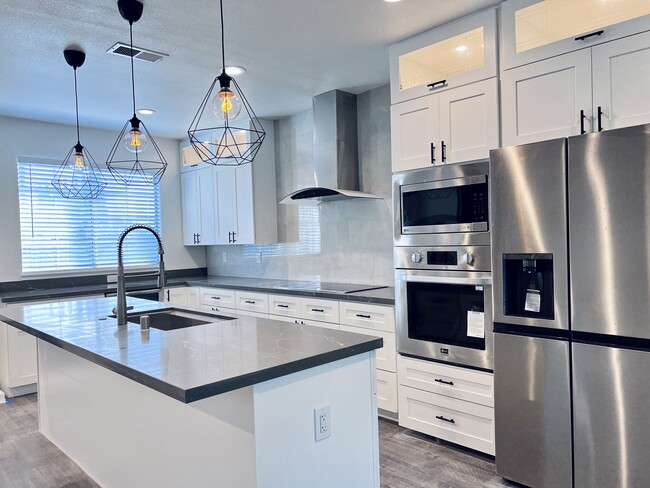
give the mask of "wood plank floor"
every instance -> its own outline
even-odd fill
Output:
[[[380,420],[380,435],[381,488],[464,488],[518,486],[503,480],[494,473],[494,465],[489,458],[465,451],[436,440],[402,428],[392,422]],[[38,432],[37,399],[36,394],[15,398],[11,404],[0,405],[0,488],[95,488],[99,487],[71,460],[42,435]],[[331,487],[336,488],[356,488],[352,487]]]

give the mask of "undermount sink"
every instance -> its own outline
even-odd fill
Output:
[[[206,324],[212,322],[228,320],[233,320],[233,318],[224,316],[215,315],[211,315],[171,308],[167,309],[145,312],[132,313],[127,315],[127,321],[131,323],[139,324],[141,316],[149,316],[149,323],[150,327],[165,331],[175,330],[190,327]]]

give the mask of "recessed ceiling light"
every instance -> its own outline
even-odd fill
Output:
[[[153,115],[156,111],[152,109],[144,108],[140,108],[142,109],[138,109],[137,112],[142,115]]]
[[[458,52],[464,52],[468,49],[466,45],[460,45],[455,48],[455,50]]]
[[[245,71],[246,70],[242,67],[236,66],[227,66],[225,69],[227,75],[232,76],[232,77],[240,75],[244,73]]]

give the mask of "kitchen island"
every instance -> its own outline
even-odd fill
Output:
[[[39,418],[41,431],[103,487],[284,487],[379,486],[378,441],[375,395],[374,350],[383,344],[378,338],[251,317],[210,317],[207,324],[176,330],[141,332],[137,323],[119,329],[110,314],[116,299],[105,298],[33,305],[0,311],[1,320],[38,338],[39,376]],[[169,308],[157,302],[129,299],[136,312]],[[329,430],[329,437],[316,441],[319,429]],[[322,409],[328,411],[325,426],[318,417]]]

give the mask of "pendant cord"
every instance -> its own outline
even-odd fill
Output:
[[[224,29],[223,8],[223,0],[220,0],[220,11],[221,27],[221,31],[222,53],[222,70],[226,71],[225,70],[225,54],[224,33]]]
[[[132,28],[133,22],[131,21],[129,22],[130,30],[130,49],[131,67],[132,89],[133,110],[133,114],[135,118],[136,110],[135,90],[134,75],[134,64],[133,57],[134,59],[133,48],[133,41]]]
[[[76,119],[77,139],[77,144],[80,144],[80,138],[79,119],[78,100],[77,83],[76,68],[75,66],[73,70],[74,74],[75,98]]]

